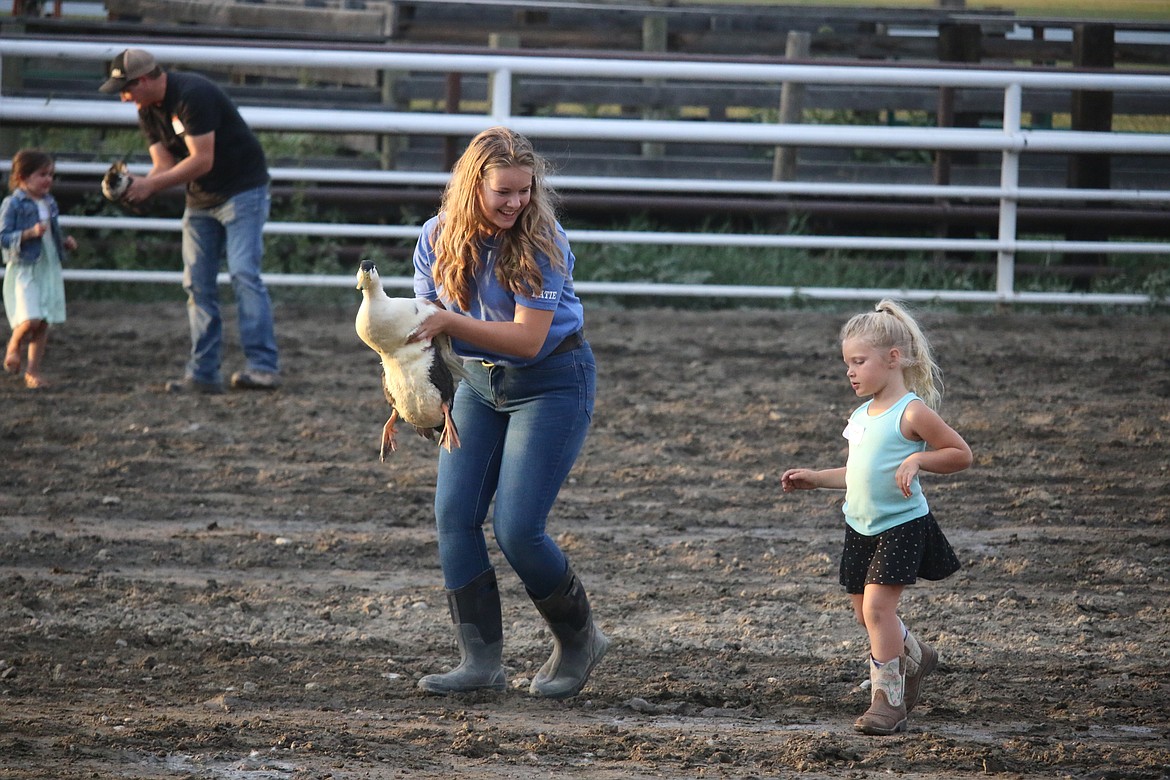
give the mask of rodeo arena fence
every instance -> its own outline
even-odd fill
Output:
[[[1167,255],[1170,245],[1164,241],[1023,240],[1017,236],[1017,213],[1020,202],[1170,204],[1170,190],[1024,187],[1019,180],[1022,154],[1170,155],[1170,134],[1157,132],[1103,132],[1022,128],[1022,95],[1027,89],[1170,95],[1170,76],[1028,70],[684,61],[505,54],[420,53],[206,45],[147,44],[160,62],[189,65],[325,70],[340,69],[480,75],[488,79],[488,112],[479,114],[240,105],[242,116],[256,130],[469,137],[492,125],[504,125],[535,139],[758,145],[762,147],[822,147],[900,150],[998,152],[999,186],[845,183],[596,176],[553,176],[550,182],[559,189],[759,195],[843,196],[888,201],[902,199],[965,199],[999,204],[997,238],[954,238],[733,234],[723,233],[568,230],[571,243],[762,247],[899,252],[982,252],[995,254],[994,290],[952,290],[712,285],[579,281],[579,292],[612,295],[849,300],[892,297],[923,301],[1048,304],[1144,305],[1165,303],[1161,295],[1015,290],[1017,253]],[[729,84],[741,83],[838,85],[861,90],[870,87],[1002,90],[1003,106],[1000,127],[911,127],[608,118],[521,117],[513,114],[513,78],[524,75],[569,79],[610,78]],[[0,123],[51,125],[136,125],[135,107],[97,95],[92,100],[0,95]],[[443,187],[447,173],[306,168],[272,168],[273,181]],[[13,58],[109,61],[131,43],[101,43],[11,38],[0,41],[0,69]],[[275,221],[266,225],[266,233],[396,240],[417,238],[419,226]],[[63,215],[61,225],[71,228],[178,232],[179,219]],[[65,271],[67,281],[179,282],[181,273],[74,269]],[[351,286],[353,276],[267,274],[271,285]],[[109,163],[60,162],[59,173],[101,175]],[[387,277],[387,287],[412,288],[408,277]]]

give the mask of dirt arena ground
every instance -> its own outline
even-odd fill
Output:
[[[387,464],[377,462],[378,434],[387,416],[374,357],[353,334],[353,306],[281,303],[276,313],[288,384],[276,393],[189,398],[163,395],[152,386],[179,373],[187,345],[183,304],[73,303],[68,323],[54,331],[45,369],[57,387],[36,394],[4,376],[0,389],[0,779],[221,778],[236,780],[399,778],[881,778],[1170,778],[1170,358],[1170,314],[922,313],[949,381],[944,415],[972,444],[976,465],[962,474],[924,479],[935,512],[965,565],[958,576],[909,589],[905,620],[943,653],[906,734],[888,738],[858,736],[850,724],[865,707],[865,641],[835,578],[842,527],[838,493],[781,494],[777,477],[786,466],[843,464],[842,422],[853,405],[834,336],[845,314],[755,310],[706,313],[590,307],[588,331],[599,361],[600,391],[594,428],[550,525],[586,584],[613,649],[580,696],[565,702],[533,700],[526,681],[548,654],[549,640],[514,574],[499,560],[511,688],[501,695],[428,696],[415,680],[456,660],[431,523],[435,446],[411,434]],[[240,367],[233,334],[226,369]]]

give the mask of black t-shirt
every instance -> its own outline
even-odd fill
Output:
[[[192,208],[211,208],[224,202],[233,195],[268,184],[269,178],[263,149],[229,97],[218,85],[201,75],[192,73],[168,72],[166,92],[161,104],[145,107],[139,111],[140,126],[152,145],[161,142],[178,161],[189,156],[184,137],[202,135],[214,131],[214,165],[209,173],[187,184],[187,205]]]

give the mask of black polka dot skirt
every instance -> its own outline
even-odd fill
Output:
[[[919,577],[930,580],[941,580],[958,571],[961,565],[955,553],[932,514],[928,514],[873,536],[862,535],[846,524],[844,547],[840,565],[840,582],[849,594],[862,594],[866,584],[902,585],[913,584]]]

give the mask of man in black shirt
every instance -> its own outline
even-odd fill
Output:
[[[186,206],[183,218],[182,250],[192,345],[184,379],[167,383],[167,390],[222,393],[222,331],[217,280],[221,259],[225,257],[237,304],[241,346],[246,360],[245,369],[232,375],[231,386],[241,389],[275,389],[281,384],[270,297],[261,277],[263,227],[270,210],[269,176],[263,149],[227,94],[215,83],[198,74],[164,71],[148,51],[128,48],[112,60],[109,79],[99,88],[102,93],[118,93],[123,101],[135,102],[140,126],[148,140],[153,167],[146,177],[133,177],[123,199],[137,204],[174,185],[186,185]]]

